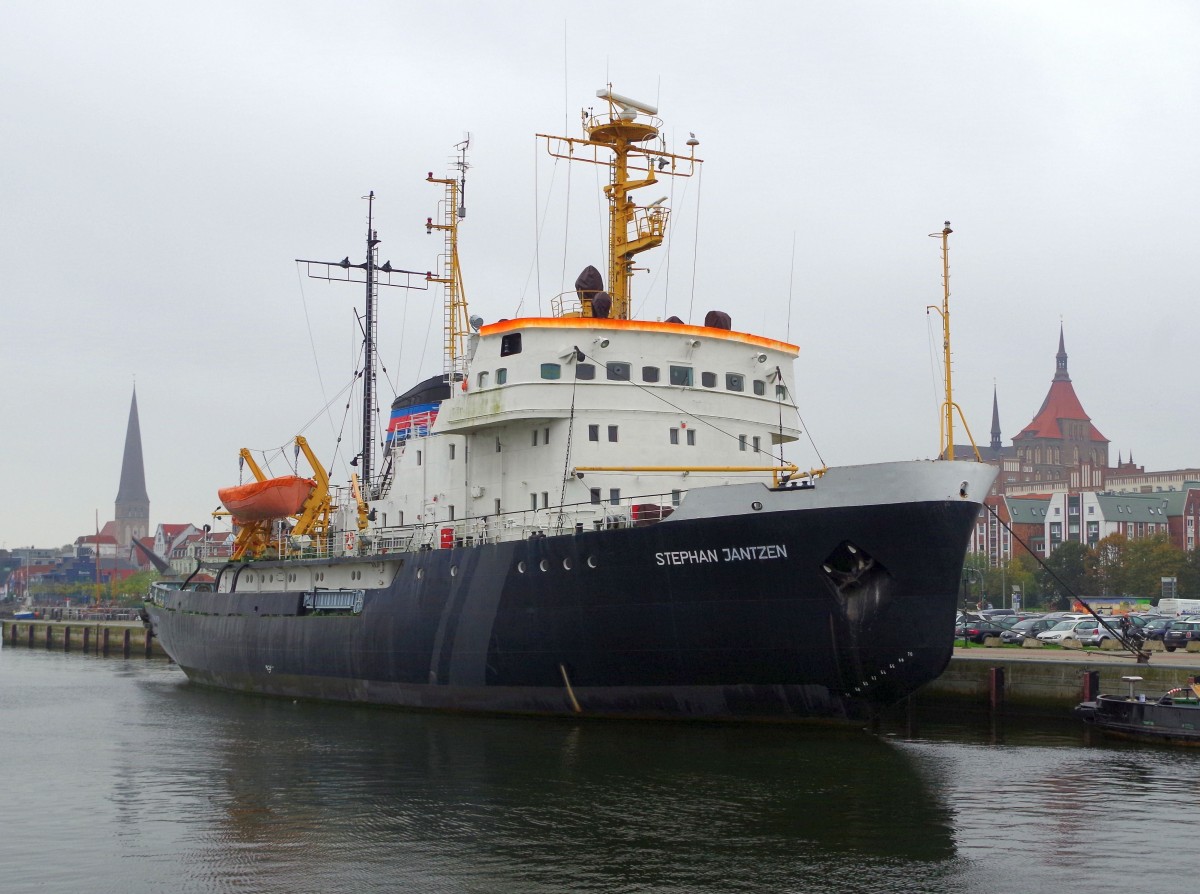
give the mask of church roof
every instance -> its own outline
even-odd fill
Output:
[[[134,390],[128,421],[119,488],[116,500],[117,504],[130,502],[139,503],[149,503],[149,498],[146,489],[136,394]]]
[[[1107,439],[1098,431],[1083,408],[1075,392],[1067,370],[1067,358],[1061,326],[1056,372],[1044,402],[1035,417],[1014,439],[1049,438],[1060,439],[1064,437],[1059,424],[1060,420],[1082,421],[1087,423],[1088,437],[1091,441],[1107,443]]]

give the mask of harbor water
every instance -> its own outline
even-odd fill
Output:
[[[828,727],[575,722],[437,715],[243,696],[189,685],[179,668],[163,660],[118,661],[37,649],[0,650],[0,752],[4,765],[0,842],[0,890],[13,894],[38,891],[173,892],[772,892],[1182,892],[1195,888],[1189,868],[1200,831],[1200,754],[1107,741],[1070,719],[993,723],[985,716],[885,721],[878,733]]]

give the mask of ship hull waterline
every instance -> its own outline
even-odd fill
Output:
[[[366,590],[359,614],[304,612],[304,591],[209,593],[180,590],[147,607],[154,634],[193,682],[266,695],[371,703],[432,710],[655,718],[746,719],[862,718],[874,706],[895,702],[942,673],[952,653],[954,615],[966,543],[979,503],[946,499],[916,503],[869,505],[660,523],[641,528],[587,531],[479,546],[335,560],[323,567],[389,564],[396,576],[388,587]],[[259,575],[294,570],[296,563],[256,562],[250,568]]]

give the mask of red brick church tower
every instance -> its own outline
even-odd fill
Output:
[[[1069,374],[1063,332],[1061,327],[1055,374],[1046,398],[1035,417],[1013,440],[1025,481],[1066,482],[1071,489],[1092,490],[1103,487],[1105,471],[1108,467],[1109,442],[1092,423],[1075,392]]]

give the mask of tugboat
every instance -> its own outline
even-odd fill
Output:
[[[1082,702],[1074,710],[1080,719],[1116,737],[1170,745],[1200,746],[1200,686],[1194,677],[1189,679],[1189,686],[1172,689],[1157,699],[1148,699],[1145,694],[1135,694],[1133,687],[1144,679],[1139,676],[1125,676],[1121,679],[1129,684],[1129,695],[1099,695],[1096,699]]]
[[[603,110],[585,112],[579,137],[538,136],[553,157],[608,167],[609,251],[606,276],[590,266],[545,315],[486,321],[468,316],[457,253],[467,164],[464,144],[453,177],[428,179],[445,190],[441,212],[425,226],[445,239],[442,269],[426,279],[444,286],[444,370],[396,398],[385,426],[373,422],[374,301],[381,278],[407,273],[379,263],[378,238],[368,218],[366,261],[325,264],[328,274],[363,271],[366,290],[363,444],[348,488],[335,489],[303,438],[296,439],[314,474],[230,495],[235,501],[266,491],[294,500],[282,511],[228,504],[240,527],[232,560],[214,567],[213,593],[178,584],[155,587],[145,612],[164,649],[195,683],[270,695],[377,703],[411,708],[549,715],[711,719],[851,719],[905,696],[943,671],[952,654],[955,607],[967,540],[996,472],[985,464],[944,459],[803,470],[782,454],[801,434],[796,399],[809,394],[792,377],[798,347],[777,337],[738,331],[725,311],[708,312],[703,324],[634,318],[631,299],[635,257],[662,244],[671,212],[662,199],[639,206],[632,194],[667,176],[692,176],[701,165],[692,136],[684,153],[668,152],[656,108],[605,89],[597,92]],[[256,480],[271,482],[251,461]],[[372,461],[382,441],[381,469]]]

